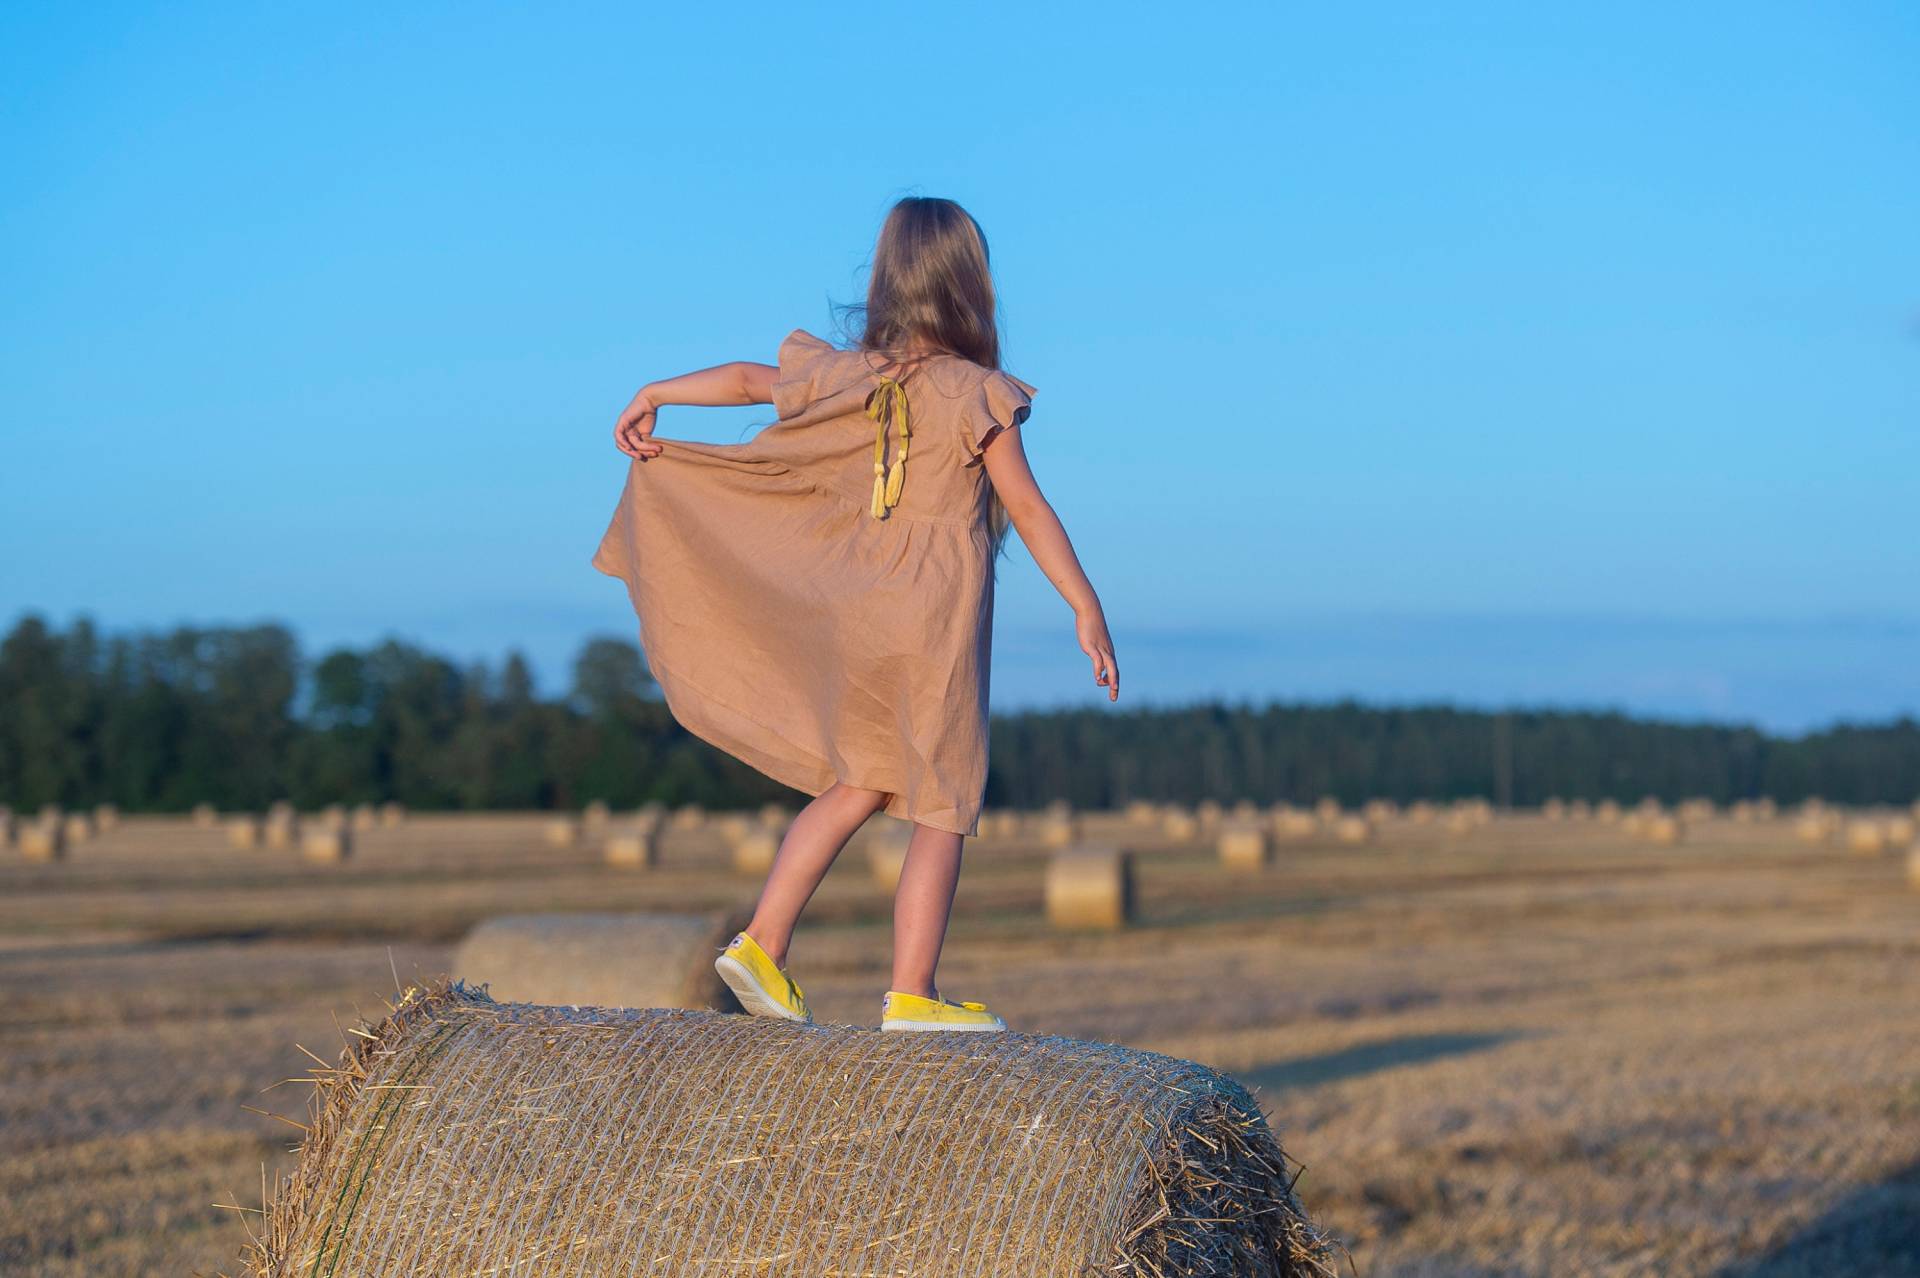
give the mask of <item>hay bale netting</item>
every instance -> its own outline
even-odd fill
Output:
[[[1124,927],[1134,916],[1136,898],[1132,856],[1123,850],[1097,846],[1071,848],[1056,853],[1049,862],[1045,878],[1045,903],[1048,920],[1054,927],[1072,930],[1116,930]]]
[[[1223,827],[1216,841],[1217,852],[1222,866],[1232,871],[1255,872],[1263,870],[1271,864],[1273,849],[1272,842],[1265,828],[1256,823],[1233,821]]]
[[[662,1278],[741,1274],[1063,1275],[1102,1274],[1325,1278],[1335,1273],[1331,1253],[1291,1189],[1297,1174],[1249,1094],[1230,1077],[1194,1063],[1116,1046],[1021,1034],[891,1034],[671,1010],[611,1010],[497,1003],[458,982],[404,993],[388,1019],[349,1038],[337,1068],[316,1069],[307,1133],[292,1175],[276,1185],[244,1268],[256,1278],[301,1274],[529,1274],[561,1269],[574,1278],[646,1273]]]
[[[456,951],[451,974],[473,985],[486,984],[493,999],[505,1002],[611,1007],[711,1008],[738,1013],[740,1006],[713,968],[716,955],[751,919],[747,911],[716,914],[610,913],[519,915],[486,919],[473,928]]]

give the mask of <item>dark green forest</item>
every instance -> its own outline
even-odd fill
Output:
[[[418,809],[569,808],[590,800],[750,805],[791,793],[692,737],[672,720],[633,643],[597,638],[582,646],[565,695],[541,697],[523,658],[469,666],[400,642],[306,658],[291,631],[277,625],[104,636],[84,620],[62,632],[29,615],[0,642],[0,801],[17,809],[112,802],[130,811],[181,811],[204,799],[226,809],[258,808],[283,797],[303,806],[396,799]],[[1920,793],[1920,725],[1909,719],[1785,738],[1741,726],[1678,724],[1605,713],[1526,711],[1499,714],[1438,706],[1396,708],[1343,704],[1196,705],[1177,709],[1036,711],[994,717],[988,802],[1028,808],[1060,797],[1082,806],[1116,805],[1132,799],[1292,801],[1485,797],[1525,807],[1549,798],[1824,798],[1845,803],[1910,802]]]

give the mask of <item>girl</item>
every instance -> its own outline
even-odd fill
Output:
[[[617,420],[614,439],[631,459],[625,490],[593,565],[627,583],[650,666],[676,719],[694,734],[813,798],[788,829],[750,922],[715,964],[751,1014],[810,1022],[804,994],[784,968],[798,916],[851,835],[878,810],[915,823],[896,895],[892,981],[882,1007],[884,1030],[1004,1030],[1005,1022],[980,1004],[943,1000],[934,980],[960,869],[963,837],[975,834],[987,770],[987,716],[994,565],[1009,522],[1076,615],[1076,636],[1109,700],[1118,700],[1118,669],[1102,608],[1059,521],[1031,475],[1020,435],[1035,388],[1000,370],[995,298],[986,241],[972,217],[951,200],[908,197],[892,207],[876,243],[859,335],[846,350],[797,329],[780,344],[777,366],[738,361],[643,386]],[[745,444],[718,446],[655,438],[656,412],[663,406],[770,404],[779,418]]]

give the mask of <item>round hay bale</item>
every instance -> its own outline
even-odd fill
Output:
[[[1045,900],[1047,917],[1052,926],[1063,929],[1112,930],[1123,928],[1132,918],[1135,907],[1135,889],[1132,856],[1127,852],[1107,847],[1076,847],[1057,852],[1050,860],[1045,877]]]
[[[212,803],[201,802],[193,806],[190,814],[192,822],[196,827],[211,828],[218,824],[219,816],[217,809]]]
[[[1377,798],[1368,801],[1362,808],[1362,812],[1368,820],[1377,825],[1397,820],[1399,816],[1399,807],[1395,801]]]
[[[1059,849],[1073,846],[1079,840],[1079,823],[1073,815],[1049,811],[1041,816],[1036,832],[1037,839],[1042,848]]]
[[[407,813],[405,805],[396,801],[387,801],[380,805],[379,814],[381,827],[388,829],[398,829],[404,824]]]
[[[226,826],[227,840],[230,846],[237,850],[250,851],[259,848],[262,838],[262,823],[251,815],[240,814],[229,819]]]
[[[1010,839],[1018,837],[1020,826],[1020,818],[1017,812],[1006,809],[995,809],[986,812],[980,819],[980,830],[983,837],[998,839]]]
[[[1159,811],[1154,803],[1144,800],[1132,800],[1125,805],[1123,812],[1124,818],[1130,825],[1148,827],[1155,825],[1159,819]]]
[[[348,815],[344,806],[338,803],[326,805],[313,814],[308,824],[327,830],[343,830],[348,828]]]
[[[1592,806],[1586,799],[1576,799],[1569,802],[1567,811],[1568,819],[1575,821],[1586,821],[1592,818]]]
[[[719,815],[714,821],[714,826],[720,834],[723,840],[730,844],[745,836],[750,832],[763,827],[759,822],[744,813],[728,812]]]
[[[385,1022],[356,1029],[335,1068],[316,1068],[299,1162],[270,1199],[244,1266],[254,1275],[531,1274],[564,1271],[572,1278],[610,1278],[643,1270],[654,1278],[710,1278],[714,1275],[1234,1275],[1238,1278],[1331,1278],[1335,1251],[1308,1219],[1292,1187],[1297,1174],[1247,1090],[1209,1067],[1123,1047],[1024,1034],[885,1034],[849,1027],[794,1025],[705,1012],[501,1004],[458,982],[404,992]]]
[[[633,819],[644,827],[658,829],[665,828],[670,819],[670,814],[665,805],[657,801],[648,801],[640,806],[634,814]]]
[[[1369,843],[1374,837],[1374,826],[1364,815],[1350,814],[1341,817],[1334,823],[1331,831],[1336,841],[1346,845],[1359,845]]]
[[[66,815],[65,811],[59,804],[43,804],[38,813],[38,820],[44,824],[57,824],[63,821]]]
[[[1163,811],[1161,817],[1161,829],[1166,838],[1179,842],[1191,842],[1200,836],[1200,822],[1193,812],[1170,803]]]
[[[271,812],[263,827],[264,842],[268,848],[275,850],[289,850],[298,844],[300,825],[298,820],[290,815],[276,815]]]
[[[1224,827],[1218,837],[1216,845],[1221,865],[1231,871],[1254,872],[1264,870],[1271,864],[1273,849],[1267,830],[1258,824],[1236,821]]]
[[[1714,819],[1718,814],[1718,808],[1712,800],[1702,797],[1695,797],[1687,800],[1680,804],[1676,814],[1687,823],[1703,823]]]
[[[1069,818],[1075,813],[1072,804],[1064,798],[1055,798],[1045,805],[1042,810],[1042,814],[1049,817]]]
[[[23,858],[30,861],[49,862],[64,858],[67,848],[64,823],[42,820],[22,827],[17,834],[17,847]]]
[[[1685,840],[1688,824],[1676,815],[1662,814],[1644,818],[1642,825],[1642,835],[1648,842],[1661,846],[1676,846]]]
[[[1330,826],[1342,816],[1342,808],[1338,800],[1330,796],[1323,796],[1317,800],[1314,806],[1315,814],[1322,824]]]
[[[72,847],[85,842],[92,837],[95,831],[93,819],[90,814],[75,812],[67,815],[61,823],[66,846]]]
[[[548,846],[558,849],[571,849],[579,843],[582,833],[580,822],[573,817],[564,816],[550,819],[544,829],[544,839]]]
[[[1448,811],[1445,822],[1445,829],[1449,835],[1460,837],[1469,835],[1479,828],[1479,823],[1470,811],[1458,809]]]
[[[1194,815],[1200,831],[1205,834],[1211,834],[1217,830],[1222,821],[1224,813],[1222,805],[1216,800],[1208,798],[1197,803],[1194,808]]]
[[[1754,801],[1754,814],[1757,821],[1771,821],[1777,818],[1779,809],[1775,800],[1764,796]]]
[[[705,808],[700,805],[691,803],[681,806],[672,813],[672,827],[679,830],[700,830],[707,824],[707,813]]]
[[[1432,823],[1438,815],[1436,805],[1426,800],[1418,800],[1409,805],[1407,811],[1407,817],[1410,822],[1417,825],[1424,825]]]
[[[323,826],[306,830],[301,839],[302,856],[308,861],[321,864],[337,864],[345,861],[352,851],[352,834],[343,826]]]
[[[1916,824],[1913,819],[1904,815],[1896,815],[1886,819],[1884,831],[1887,844],[1890,848],[1896,849],[1903,848],[1914,842],[1916,837]]]
[[[605,1007],[712,1008],[733,1013],[742,1010],[713,967],[717,954],[751,919],[748,911],[713,914],[601,913],[500,916],[474,926],[455,953],[451,974],[470,983],[488,985],[491,996],[503,1002]]]
[[[1300,841],[1314,838],[1320,831],[1320,822],[1313,813],[1287,806],[1274,814],[1271,823],[1272,834],[1278,839],[1289,841]]]
[[[868,836],[864,841],[864,848],[874,885],[885,895],[896,893],[911,841],[911,831],[907,829],[894,830],[887,829]]]
[[[372,804],[363,802],[354,806],[349,814],[349,828],[356,833],[364,833],[374,830],[378,824],[378,811]]]
[[[1826,843],[1833,837],[1833,824],[1825,814],[1816,812],[1802,815],[1795,823],[1795,836],[1801,843],[1814,846]]]
[[[1906,872],[1909,886],[1920,892],[1920,844],[1909,849],[1906,858]]]
[[[1232,805],[1227,814],[1227,819],[1240,824],[1257,824],[1260,818],[1260,807],[1251,800],[1243,799]]]
[[[795,815],[792,809],[782,803],[768,803],[759,810],[759,820],[762,825],[783,833],[793,820]]]
[[[750,832],[732,844],[731,863],[735,873],[750,876],[763,876],[771,870],[783,837],[767,828]]]
[[[1567,805],[1563,800],[1557,797],[1550,797],[1544,801],[1541,807],[1541,815],[1544,819],[1557,822],[1566,819],[1567,813]]]
[[[652,869],[658,866],[659,842],[657,832],[649,829],[630,828],[608,835],[603,845],[603,858],[608,865],[625,869]]]
[[[1617,823],[1621,817],[1621,807],[1617,801],[1609,798],[1599,801],[1596,805],[1594,811],[1595,818],[1598,822],[1609,825]]]
[[[109,803],[104,803],[96,806],[93,814],[95,829],[100,832],[110,831],[118,827],[120,816],[120,812],[116,805]]]
[[[1630,839],[1637,839],[1644,836],[1650,817],[1646,814],[1634,809],[1623,815],[1620,824],[1621,831]]]
[[[587,803],[582,810],[582,822],[590,831],[604,828],[611,816],[610,806],[603,800],[596,799]]]
[[[1886,830],[1881,822],[1869,819],[1858,819],[1847,822],[1844,832],[1844,844],[1848,851],[1857,855],[1879,855],[1887,851]]]
[[[266,814],[267,821],[291,822],[297,818],[297,813],[293,805],[288,800],[282,799],[269,804]]]

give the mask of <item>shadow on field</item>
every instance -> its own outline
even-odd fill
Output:
[[[1720,1270],[1718,1278],[1920,1278],[1920,1161],[1903,1167],[1887,1180],[1853,1191],[1767,1253]]]
[[[1238,1073],[1237,1077],[1249,1089],[1267,1093],[1322,1085],[1359,1076],[1488,1049],[1523,1036],[1517,1032],[1498,1033],[1452,1033],[1407,1035],[1358,1045],[1332,1052],[1282,1061]]]

